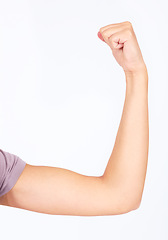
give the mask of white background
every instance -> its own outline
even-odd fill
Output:
[[[34,165],[42,165],[60,167],[72,170],[82,174],[96,176],[102,175],[111,153],[118,128],[124,102],[126,85],[123,70],[115,60],[109,47],[97,37],[97,33],[101,27],[109,24],[130,21],[133,25],[149,73],[149,109],[150,139],[148,168],[143,198],[139,209],[123,215],[113,216],[71,216],[49,215],[0,205],[0,234],[6,239],[74,239],[107,239],[164,240],[168,239],[167,223],[168,219],[168,138],[168,116],[167,112],[168,94],[168,71],[167,25],[168,19],[166,1],[150,1],[98,0],[72,1],[64,0],[55,1],[47,0],[0,0],[0,6],[0,137],[0,148],[18,156],[28,163]]]

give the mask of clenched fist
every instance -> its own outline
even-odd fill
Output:
[[[98,36],[99,38],[109,45],[116,60],[126,73],[137,73],[147,68],[144,61],[142,55],[140,48],[138,44],[136,36],[131,23],[127,21],[121,23],[111,24],[103,27],[99,29]]]

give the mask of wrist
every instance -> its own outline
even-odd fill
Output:
[[[140,69],[133,71],[124,71],[126,79],[127,81],[128,79],[128,81],[132,79],[145,78],[145,79],[148,78],[148,74],[146,65],[144,63],[143,65]]]
[[[141,91],[148,93],[148,74],[146,66],[145,69],[144,67],[141,71],[133,72],[125,72],[126,82],[126,88],[127,92],[136,92],[136,94],[139,92],[143,92]]]

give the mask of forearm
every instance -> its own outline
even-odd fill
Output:
[[[143,74],[135,77],[126,79],[126,94],[123,112],[114,147],[105,171],[103,176],[98,177],[92,176],[86,176],[66,169],[44,166],[35,166],[27,164],[21,176],[11,191],[0,199],[0,204],[49,214],[70,215],[90,216],[103,215],[110,215],[126,213],[138,207],[142,195],[145,178],[148,155],[148,95],[147,91],[148,85],[148,80],[146,75]]]
[[[137,207],[140,203],[142,196],[144,185],[146,173],[148,157],[149,134],[148,111],[148,76],[147,71],[141,71],[143,73],[132,76],[126,76],[126,89],[125,100],[121,119],[115,142],[113,150],[104,173],[103,179],[111,189],[117,189],[119,197],[119,201],[124,205],[128,206],[128,208],[133,206]]]

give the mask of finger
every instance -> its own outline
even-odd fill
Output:
[[[111,27],[117,27],[127,25],[131,23],[128,21],[124,21],[126,22],[112,24],[107,25],[103,27],[101,27],[99,31],[102,32],[107,29]]]
[[[124,27],[126,26],[121,25],[123,26],[118,27],[118,26],[111,28],[111,27],[101,32],[100,32],[102,36],[102,37],[108,44],[108,40],[111,35],[116,33],[117,32],[121,31],[126,28]]]
[[[131,35],[131,31],[128,29],[124,29],[124,30],[117,32],[111,35],[108,39],[108,42],[111,44],[109,44],[112,49],[118,49],[124,47],[125,43],[130,39]]]
[[[100,39],[105,42],[103,38],[103,37],[99,31],[98,34],[97,34]]]
[[[120,49],[124,47],[124,43],[116,43],[115,48],[116,49]],[[114,43],[115,45],[115,42]]]

